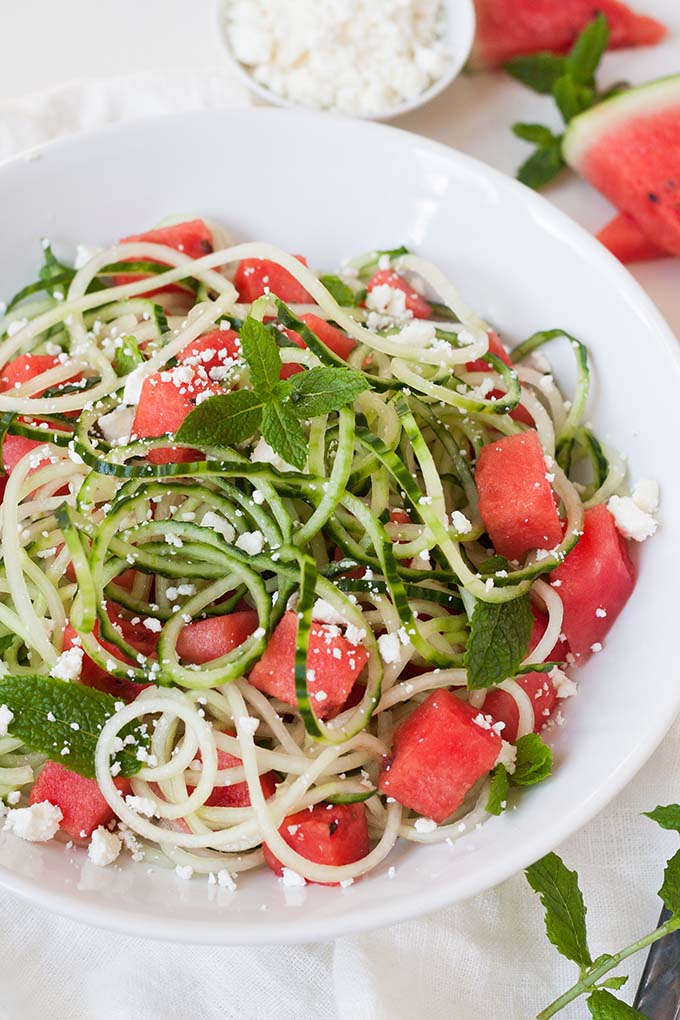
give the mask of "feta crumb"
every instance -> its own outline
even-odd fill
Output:
[[[257,555],[262,552],[264,545],[264,537],[263,533],[259,531],[253,532],[244,532],[236,538],[235,546],[250,555]]]
[[[637,483],[631,496],[612,496],[609,500],[607,505],[614,519],[617,528],[624,537],[640,542],[653,535],[657,528],[657,521],[653,515],[658,508],[658,486],[655,482],[644,480]]]
[[[68,681],[79,679],[81,672],[84,653],[82,648],[75,645],[60,654],[50,672],[50,676],[57,679]]]
[[[438,827],[436,822],[432,819],[423,817],[416,818],[414,825],[415,831],[419,833],[429,833],[435,831]]]
[[[209,511],[204,514],[200,523],[201,527],[209,528],[222,535],[227,542],[233,543],[235,535],[235,530],[231,524],[223,517],[212,511]]]
[[[262,505],[265,501],[265,497],[263,493],[258,489],[254,489],[252,495],[253,502],[257,505]]]
[[[132,795],[126,795],[125,802],[133,811],[146,816],[150,818],[154,816],[156,809],[154,801],[150,798]]]
[[[469,533],[472,529],[472,524],[468,518],[460,511],[456,510],[451,513],[451,518],[453,526],[458,533],[465,534]]]
[[[125,442],[129,440],[135,415],[136,408],[132,406],[126,406],[122,405],[98,419],[98,426],[104,439],[111,444]]]
[[[269,463],[275,468],[281,471],[294,472],[298,470],[289,464],[275,452],[262,437],[256,445],[250,456],[251,463]]]
[[[8,728],[14,718],[14,714],[5,703],[0,706],[0,737],[3,737],[7,736]]]
[[[251,716],[238,717],[237,724],[237,729],[245,734],[253,736],[259,727],[260,720]]]
[[[284,885],[290,887],[302,887],[306,885],[306,881],[304,877],[300,875],[292,869],[283,866],[281,877]]]
[[[88,848],[88,857],[91,862],[97,866],[104,867],[114,862],[118,857],[122,847],[121,839],[114,833],[108,831],[105,827],[101,825],[93,831]]]
[[[17,837],[32,842],[44,842],[53,838],[59,828],[59,824],[63,817],[61,809],[47,801],[42,801],[25,808],[12,809],[7,813],[3,831],[13,831]]]
[[[344,616],[340,613],[329,603],[323,599],[317,599],[314,603],[312,611],[312,619],[316,622],[323,622],[336,625],[346,625],[347,621]]]
[[[162,625],[161,621],[157,619],[152,617],[147,617],[142,622],[143,626],[148,630],[154,633],[159,633],[162,629]]]
[[[557,694],[557,698],[562,699],[577,695],[578,690],[577,683],[558,667],[554,667],[548,674]]]
[[[505,767],[507,772],[510,774],[514,773],[517,754],[517,749],[515,745],[502,739],[501,747],[495,765],[501,764]]]
[[[377,641],[379,650],[381,657],[386,664],[391,664],[399,661],[400,657],[400,641],[397,633],[388,633],[379,636]]]

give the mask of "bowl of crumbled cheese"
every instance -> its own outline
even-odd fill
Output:
[[[256,94],[274,104],[291,107],[305,107],[370,119],[388,119],[417,108],[432,99],[451,83],[466,63],[474,40],[475,20],[473,0],[222,0],[220,11],[222,34],[231,60],[238,74]]]

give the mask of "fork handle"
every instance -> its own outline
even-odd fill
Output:
[[[651,946],[637,991],[634,1006],[651,1020],[680,1020],[680,929],[669,934]],[[659,919],[660,925],[666,922],[671,915],[664,907]]]

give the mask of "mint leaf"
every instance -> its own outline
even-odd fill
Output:
[[[332,412],[354,402],[357,396],[369,388],[368,381],[361,373],[348,369],[325,367],[316,367],[293,376],[292,382],[292,391],[289,398],[292,409],[298,417],[305,419]]]
[[[491,776],[491,780],[488,799],[486,806],[486,811],[494,815],[500,815],[504,809],[506,804],[510,789],[510,782],[508,777],[508,773],[504,765],[500,764],[493,769]]]
[[[553,144],[555,137],[553,133],[548,127],[539,124],[518,122],[512,125],[512,131],[518,138],[535,144],[541,147],[549,146]]]
[[[211,397],[201,403],[185,418],[176,435],[176,441],[190,445],[228,447],[244,441],[252,436],[260,426],[264,405],[264,401],[251,390],[236,390],[223,395],[219,394]]]
[[[583,111],[593,105],[594,95],[593,89],[586,86],[582,86],[575,82],[571,76],[567,75],[555,82],[553,90],[553,96],[563,118],[566,123]]]
[[[357,303],[355,293],[350,286],[345,283],[341,278],[335,275],[321,275],[319,280],[339,305],[347,307],[353,306]]]
[[[627,974],[622,976],[615,976],[602,981],[600,987],[610,989],[619,990],[627,983],[628,979]]]
[[[680,912],[680,850],[675,855],[668,860],[666,866],[664,873],[664,880],[658,894],[666,906],[672,913],[676,913]]]
[[[614,996],[608,991],[601,989],[596,989],[586,1000],[591,1016],[595,1020],[649,1020],[645,1015]]]
[[[644,812],[643,814],[650,818],[663,828],[668,830],[675,831],[680,833],[680,805],[676,804],[662,806],[658,806],[650,812]]]
[[[95,778],[95,752],[99,735],[105,723],[116,712],[117,699],[96,689],[43,676],[11,676],[0,680],[0,704],[6,704],[14,716],[10,728],[11,734],[20,739],[30,750],[38,752],[87,778]],[[121,730],[121,736],[132,735],[133,739],[116,757],[121,764],[121,776],[129,776],[138,772],[142,763],[136,759],[137,749],[147,746],[148,741],[137,725],[133,724]],[[70,749],[66,755],[61,754],[64,748]]]
[[[551,144],[539,148],[522,164],[517,173],[517,179],[536,191],[551,181],[561,170],[565,165],[561,148],[561,138],[555,138]]]
[[[253,389],[263,398],[270,397],[275,386],[279,379],[282,365],[275,336],[275,327],[265,325],[249,315],[242,326],[240,335],[241,351],[248,365]]]
[[[587,942],[586,921],[586,910],[576,872],[568,869],[558,855],[551,852],[525,870],[530,885],[539,896],[545,911],[546,936],[561,954],[583,968],[590,966],[592,962]]]
[[[64,296],[76,271],[62,263],[55,256],[49,243],[45,239],[43,243],[44,263],[39,272],[39,278],[45,290],[53,296],[57,292]]]
[[[509,561],[504,557],[496,554],[483,561],[477,568],[479,574],[485,577],[494,574],[500,570],[509,570]]]
[[[530,733],[518,739],[516,743],[517,753],[515,765],[515,771],[511,774],[510,781],[515,785],[527,786],[536,784],[551,775],[553,757],[551,748],[545,744],[539,735],[535,733]]]
[[[513,77],[534,91],[541,94],[551,94],[554,82],[565,73],[565,58],[556,56],[549,52],[541,52],[531,55],[517,57],[504,64],[504,69]]]
[[[307,460],[308,446],[305,435],[297,419],[287,406],[275,400],[265,406],[262,417],[261,429],[263,437],[273,450],[291,465],[301,471],[304,469]]]
[[[139,365],[143,363],[145,359],[139,348],[137,341],[133,336],[123,336],[121,346],[116,348],[113,360],[113,366],[114,370],[119,377],[125,376],[131,372]]]
[[[605,17],[601,12],[581,31],[565,61],[565,70],[571,77],[576,84],[589,85],[593,83],[595,72],[607,47],[609,39],[609,27]]]
[[[464,662],[468,677],[468,689],[476,690],[499,684],[516,673],[521,662],[528,652],[529,642],[534,620],[528,594],[507,602],[489,603],[477,600],[470,621],[470,630]]]

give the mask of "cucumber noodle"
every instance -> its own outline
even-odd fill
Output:
[[[375,794],[378,767],[399,722],[436,688],[451,688],[483,711],[485,691],[467,692],[463,658],[467,633],[466,598],[501,602],[530,589],[537,607],[549,615],[546,632],[527,662],[542,663],[559,638],[563,613],[559,594],[538,576],[561,561],[582,526],[584,504],[600,501],[617,488],[622,478],[621,459],[599,446],[580,420],[589,387],[585,349],[574,347],[580,375],[570,405],[534,359],[535,343],[513,370],[491,357],[487,373],[471,372],[465,366],[488,352],[488,329],[435,266],[408,254],[390,262],[437,302],[436,331],[422,342],[399,342],[400,322],[373,327],[365,307],[340,307],[318,277],[298,260],[266,243],[244,243],[194,260],[165,245],[138,241],[101,251],[76,272],[65,295],[28,297],[1,320],[0,368],[22,353],[64,353],[57,366],[0,396],[3,429],[46,441],[12,468],[1,510],[0,633],[16,636],[3,655],[6,672],[50,673],[59,657],[68,620],[78,631],[85,653],[112,676],[155,684],[109,719],[97,743],[96,768],[99,787],[120,821],[145,841],[147,858],[191,866],[198,873],[243,871],[261,865],[263,840],[286,867],[314,881],[339,882],[367,872],[385,858],[399,836],[418,842],[458,838],[484,820],[488,781],[478,783],[457,815],[431,832],[416,831],[412,813]],[[200,462],[152,466],[144,455],[169,443],[168,438],[107,443],[97,424],[188,345],[222,320],[278,315],[273,299],[265,297],[252,306],[241,304],[231,278],[243,258],[269,259],[285,268],[310,294],[314,304],[289,307],[295,317],[309,310],[336,323],[358,343],[348,363],[367,372],[377,385],[336,416],[322,415],[309,424],[309,458],[305,473],[250,460],[254,440],[235,450],[205,448]],[[473,471],[476,454],[491,437],[523,431],[510,412],[519,403],[533,416],[567,519],[565,542],[540,560],[535,556],[491,585],[476,569],[489,553],[478,511]],[[300,697],[298,712],[251,687],[245,677],[287,601],[297,594],[309,618],[314,597],[322,599],[360,633],[370,655],[363,700],[325,724]],[[365,799],[373,850],[359,862],[336,868],[310,862],[291,849],[277,831],[285,816],[322,801],[348,802]],[[257,610],[260,626],[239,648],[200,668],[181,661],[175,647],[184,622],[223,612],[241,599]],[[148,761],[132,780],[133,794],[153,801],[155,816],[147,818],[124,801],[110,769],[121,729],[134,719],[154,720]],[[123,615],[151,618],[161,626],[158,661],[137,654],[109,621],[107,603]],[[22,753],[21,740],[0,738],[0,796],[30,783],[41,759]],[[128,260],[161,263],[153,288],[183,284],[149,299],[149,277],[117,285],[105,267]],[[221,516],[235,536],[260,530],[265,551],[251,557],[201,521],[207,512]],[[283,363],[309,367],[339,363],[320,346],[280,348]],[[125,377],[113,370],[114,353],[132,335],[149,359]],[[215,787],[246,781],[251,807],[206,806]],[[520,736],[535,729],[533,702],[514,680],[501,685],[517,702]],[[375,253],[356,260],[346,279],[355,289],[377,264]],[[404,633],[392,661],[382,662],[375,636]],[[578,489],[570,479],[574,463],[592,461],[592,481]],[[282,779],[274,796],[265,801],[258,776],[273,769]],[[217,748],[238,757],[243,765],[218,771]],[[471,529],[460,533],[451,523],[454,510],[467,515]],[[136,568],[129,591],[114,581],[128,567]],[[87,385],[54,390],[82,373]],[[389,517],[396,508],[410,510],[410,522]],[[38,416],[44,424],[32,424],[15,416]]]

